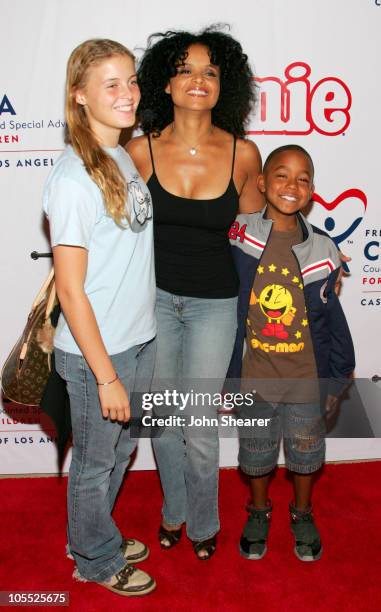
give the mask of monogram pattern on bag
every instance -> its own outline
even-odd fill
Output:
[[[50,371],[50,355],[43,351],[39,345],[36,336],[43,326],[44,322],[47,301],[45,298],[29,316],[28,322],[24,331],[21,337],[13,349],[4,367],[2,374],[2,386],[4,395],[12,401],[23,404],[30,405],[39,405]],[[20,355],[23,345],[27,340],[28,346],[24,359],[20,361]]]

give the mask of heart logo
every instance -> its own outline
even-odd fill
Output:
[[[312,222],[323,231],[327,232],[337,247],[352,234],[361,222],[363,220],[367,206],[367,198],[364,192],[358,189],[348,189],[340,194],[332,201],[327,201],[321,196],[315,192],[312,199],[314,203],[318,204],[318,207],[313,207],[311,217]],[[347,264],[343,264],[344,270],[349,271]]]
[[[364,192],[358,189],[350,189],[345,191],[338,196],[332,202],[328,202],[323,199],[320,195],[315,192],[313,195],[313,201],[320,204],[329,211],[334,209],[344,200],[352,198],[356,198],[360,200],[363,204],[365,212],[367,205],[367,198]]]

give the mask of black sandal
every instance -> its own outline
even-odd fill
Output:
[[[203,560],[207,560],[212,557],[216,550],[216,534],[210,538],[206,540],[198,542],[192,542],[195,553],[198,559]],[[199,553],[204,550],[207,554],[201,557]]]
[[[166,529],[163,525],[160,525],[158,535],[160,546],[164,549],[169,549],[175,546],[180,540],[182,533],[182,527],[176,530],[170,530]],[[168,544],[165,543],[165,540],[167,540]]]

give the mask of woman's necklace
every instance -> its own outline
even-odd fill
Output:
[[[201,145],[203,140],[211,135],[215,126],[212,125],[209,130],[206,136],[201,139],[198,143],[193,146],[190,146],[176,131],[176,134],[178,137],[186,146],[190,155],[194,156],[197,154],[199,146]],[[174,123],[172,123],[172,135],[173,133],[174,135],[175,131]]]

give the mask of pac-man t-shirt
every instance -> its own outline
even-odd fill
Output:
[[[243,363],[243,377],[255,379],[255,384],[258,396],[268,401],[304,403],[317,400],[317,372],[304,297],[302,276],[292,246],[302,242],[302,231],[299,223],[292,232],[272,231],[258,266],[251,294],[246,331],[246,342],[247,348]]]

